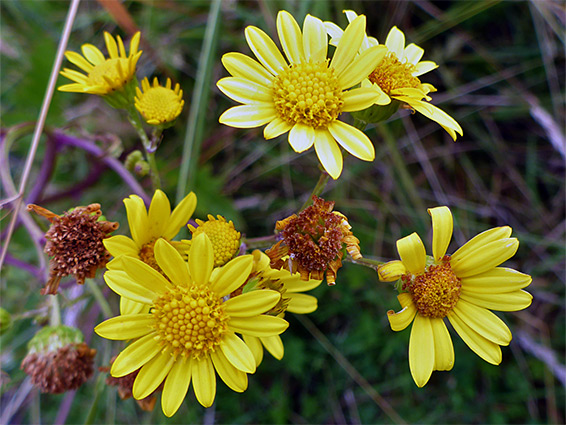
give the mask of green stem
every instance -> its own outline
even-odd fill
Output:
[[[380,265],[384,264],[384,262],[364,257],[363,257],[359,259],[355,260],[349,256],[348,256],[343,259],[343,261],[349,262],[355,264],[361,265],[366,267],[371,268],[377,272],[377,270]]]
[[[367,125],[367,123],[363,121],[356,118],[354,118],[354,121],[353,126],[358,129],[362,131],[364,131]]]
[[[86,282],[93,295],[95,299],[98,303],[105,317],[105,318],[109,318],[113,316],[113,313],[107,299],[104,296],[102,292],[94,280],[90,279],[86,279]]]
[[[51,326],[59,326],[61,323],[61,314],[58,295],[56,294],[49,298],[51,303],[50,310],[50,319],[49,321]]]
[[[319,179],[310,196],[309,197],[302,206],[299,211],[299,212],[304,210],[305,209],[311,204],[313,196],[320,196],[326,185],[329,180],[330,176],[323,170],[322,169]]]
[[[276,243],[277,239],[276,240],[276,235],[269,235],[261,237],[253,238],[244,238],[243,241],[248,249],[259,249],[271,247],[272,245]]]
[[[157,147],[149,139],[144,129],[139,115],[136,109],[131,107],[127,110],[129,121],[138,134],[143,144],[147,160],[150,170],[150,175],[154,191],[161,188],[161,182],[154,154]]]

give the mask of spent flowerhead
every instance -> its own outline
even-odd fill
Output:
[[[510,237],[512,230],[507,226],[490,229],[474,237],[452,255],[445,255],[454,229],[452,214],[446,206],[429,209],[433,225],[433,257],[427,257],[424,245],[416,232],[397,241],[397,247],[401,260],[386,263],[378,269],[380,279],[386,281],[398,281],[399,301],[403,309],[397,313],[389,310],[388,317],[393,331],[402,331],[412,322],[409,346],[409,362],[411,373],[416,384],[421,387],[427,383],[433,370],[451,370],[454,364],[454,352],[452,342],[443,318],[448,318],[451,325],[470,348],[485,361],[497,365],[503,360],[500,346],[508,345],[512,337],[511,332],[502,320],[489,310],[508,311],[522,310],[531,304],[532,296],[523,290],[532,280],[530,276],[509,268],[496,267],[514,255],[518,248],[519,240]]]
[[[188,226],[193,238],[204,232],[209,238],[212,244],[214,255],[214,266],[218,267],[223,265],[236,256],[239,250],[240,244],[240,238],[241,234],[236,230],[232,221],[227,222],[223,216],[218,215],[216,219],[209,213],[207,222],[196,218],[197,227],[190,224]]]
[[[264,314],[280,301],[280,293],[270,290],[255,291],[226,299],[229,294],[243,285],[248,278],[253,266],[252,255],[239,256],[220,268],[215,269],[213,248],[208,236],[204,233],[193,238],[187,261],[165,240],[160,239],[155,242],[155,260],[164,275],[137,258],[123,256],[121,263],[126,275],[117,270],[110,270],[104,275],[111,288],[120,295],[147,306],[147,312],[113,317],[94,328],[97,334],[107,339],[132,341],[117,357],[111,368],[112,377],[121,377],[140,369],[132,388],[134,398],[142,399],[153,393],[163,382],[162,407],[165,414],[170,417],[177,411],[185,396],[191,381],[198,401],[205,407],[211,407],[216,393],[216,373],[233,391],[242,392],[247,388],[247,373],[255,373],[256,365],[252,351],[236,333],[260,337],[279,335],[288,327],[288,323],[280,318]]]
[[[58,394],[77,389],[92,376],[94,357],[97,351],[88,347],[83,341],[83,335],[78,329],[62,325],[58,326],[49,326],[42,329],[28,342],[28,353],[22,362],[21,367],[31,378],[33,384],[43,392],[54,394]]]
[[[99,204],[91,204],[85,207],[77,207],[64,213],[60,216],[44,208],[34,204],[28,204],[27,209],[48,219],[52,223],[45,235],[46,243],[44,250],[50,257],[50,276],[46,286],[42,289],[41,294],[56,294],[58,289],[61,278],[70,275],[74,276],[78,284],[84,284],[85,279],[94,277],[97,269],[105,267],[110,257],[103,243],[106,238],[110,237],[110,233],[118,228],[118,223],[99,220],[102,214]]]
[[[314,203],[298,214],[294,214],[276,223],[276,230],[280,231],[282,239],[265,252],[271,258],[271,267],[278,269],[285,268],[293,273],[298,272],[303,280],[314,279],[320,280],[326,276],[327,283],[331,286],[335,284],[337,272],[342,265],[342,258],[346,252],[356,259],[362,258],[359,248],[359,241],[353,234],[346,217],[337,211],[332,211],[335,203],[313,196]]]
[[[293,17],[286,11],[280,11],[277,17],[277,30],[286,60],[269,36],[259,28],[252,26],[246,27],[245,36],[248,44],[258,61],[239,53],[229,53],[223,56],[222,62],[232,77],[222,79],[216,84],[224,94],[243,105],[231,108],[223,113],[219,120],[224,124],[239,128],[252,128],[267,124],[264,130],[264,138],[271,139],[288,132],[288,142],[296,152],[302,152],[314,147],[321,164],[331,177],[338,179],[343,167],[342,148],[352,155],[366,161],[373,161],[375,154],[374,146],[363,132],[338,119],[341,113],[363,110],[372,105],[381,95],[372,87],[361,87],[350,89],[367,77],[387,50],[382,46],[369,47],[357,58],[357,52],[364,38],[366,21],[365,16],[360,16],[349,25],[331,60],[327,58],[328,40],[323,21],[308,14],[301,29]]]
[[[437,64],[432,61],[421,61],[425,51],[420,47],[412,43],[405,46],[405,34],[395,26],[389,31],[384,44],[379,44],[376,38],[366,36],[359,52],[374,46],[386,46],[386,54],[373,64],[373,69],[367,79],[362,82],[362,87],[372,87],[378,91],[380,95],[376,104],[383,106],[374,107],[363,112],[359,116],[365,115],[370,117],[374,115],[380,120],[389,117],[380,113],[381,110],[386,110],[389,115],[395,112],[400,105],[406,105],[410,108],[419,112],[439,124],[456,140],[457,134],[464,135],[460,125],[450,116],[439,108],[431,104],[429,93],[437,90],[430,84],[421,82],[420,77],[426,73],[437,68]],[[345,33],[335,24],[327,21],[325,24],[333,45],[338,45]],[[350,22],[357,19],[357,14],[350,10],[345,12]],[[371,122],[371,118],[365,120]]]
[[[170,127],[181,112],[184,106],[183,93],[178,82],[172,90],[172,81],[168,78],[165,86],[161,86],[155,77],[151,86],[149,80],[144,78],[141,83],[141,90],[136,86],[135,106],[146,122],[151,125],[156,126],[160,126],[163,128]]]

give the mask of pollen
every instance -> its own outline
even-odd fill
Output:
[[[193,238],[201,233],[205,233],[212,243],[214,255],[214,267],[222,266],[232,259],[238,252],[240,245],[240,238],[241,234],[236,230],[232,221],[227,222],[225,218],[219,215],[215,218],[209,214],[207,222],[196,218],[198,228],[189,224],[189,229],[192,233]]]
[[[412,74],[415,70],[415,65],[408,63],[403,63],[399,61],[395,54],[391,52],[379,63],[377,68],[369,75],[368,79],[373,83],[378,85],[386,94],[390,95],[393,90],[403,88],[416,88],[420,86],[421,82],[418,78],[413,76]]]
[[[344,103],[341,89],[333,68],[328,68],[328,61],[314,62],[291,64],[289,68],[283,71],[274,79],[273,88],[275,107],[279,117],[290,124],[304,124],[314,128],[326,127],[340,115]]]
[[[228,317],[225,313],[222,301],[217,295],[205,286],[192,285],[191,287],[177,287],[167,292],[156,300],[151,311],[155,319],[155,328],[162,345],[170,348],[174,354],[189,358],[198,359],[212,351],[220,344],[222,337],[227,331]]]
[[[157,263],[154,254],[154,248],[157,238],[143,245],[140,250],[138,254],[141,261],[142,261],[165,276],[164,273]]]
[[[429,266],[426,271],[422,274],[415,276],[408,274],[402,277],[404,290],[408,290],[411,295],[419,313],[425,317],[438,318],[444,318],[454,307],[459,299],[461,288],[461,281],[454,273],[451,268],[449,261],[449,256],[445,256],[441,264],[433,265]]]
[[[183,93],[178,83],[173,90],[171,87],[171,80],[168,79],[165,87],[159,85],[157,78],[154,78],[152,87],[146,77],[142,82],[142,90],[136,88],[135,106],[148,124],[153,125],[159,125],[173,122],[180,114],[184,106]]]

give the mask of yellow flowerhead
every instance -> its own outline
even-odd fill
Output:
[[[154,244],[156,261],[167,278],[140,260],[132,257],[123,257],[122,264],[128,276],[123,276],[120,271],[111,270],[107,272],[114,281],[111,288],[120,295],[149,306],[148,313],[122,315],[103,322],[94,329],[97,334],[110,340],[133,340],[112,363],[111,375],[117,377],[124,376],[140,368],[132,390],[135,399],[144,399],[163,383],[161,403],[165,416],[172,416],[179,408],[187,392],[191,379],[197,400],[205,407],[211,407],[216,393],[216,373],[233,391],[242,392],[247,388],[247,373],[255,373],[256,366],[253,354],[245,342],[235,334],[268,337],[280,334],[288,327],[288,323],[280,318],[263,314],[279,302],[280,293],[268,290],[255,291],[225,300],[226,296],[238,288],[247,280],[252,269],[252,255],[239,256],[212,274],[214,268],[212,246],[206,234],[200,234],[193,240],[187,263],[169,243],[161,239]]]
[[[122,256],[132,257],[140,260],[156,270],[161,271],[154,255],[154,246],[157,241],[163,239],[173,246],[180,253],[186,253],[189,245],[183,242],[172,240],[189,220],[196,207],[196,196],[192,191],[171,211],[170,203],[165,193],[160,190],[156,190],[153,197],[148,212],[142,199],[136,194],[124,199],[131,236],[117,235],[104,240],[104,245],[108,251],[116,259],[107,264],[108,269],[122,270],[121,261]],[[139,313],[144,306],[127,298],[121,297],[121,314]]]
[[[377,105],[386,105],[395,100],[409,105],[409,107],[419,112],[439,124],[456,140],[456,133],[463,135],[461,127],[453,118],[437,107],[429,103],[431,98],[428,94],[437,90],[430,84],[421,82],[418,77],[438,67],[436,63],[429,61],[421,61],[424,52],[422,48],[412,43],[406,46],[404,33],[394,26],[388,34],[384,46],[388,49],[384,57],[374,63],[374,68],[367,80],[362,81],[362,87],[373,86],[380,94]],[[332,38],[330,43],[336,45],[340,43],[344,33],[337,25],[331,22],[325,22],[327,30]],[[371,47],[380,45],[375,38],[366,36],[362,45],[360,52]],[[350,10],[345,12],[350,22],[357,18],[357,14]]]
[[[84,57],[75,52],[69,51],[65,52],[66,58],[87,74],[66,68],[60,74],[76,83],[60,86],[58,90],[68,92],[89,93],[103,96],[122,89],[135,77],[136,64],[143,51],[138,50],[141,35],[139,31],[131,38],[129,55],[127,55],[121,38],[117,35],[116,40],[106,31],[104,35],[109,57],[105,58],[101,51],[92,44],[83,44],[81,48]]]
[[[148,124],[157,126],[158,125],[172,124],[179,115],[184,107],[183,92],[177,82],[174,89],[171,88],[172,84],[168,77],[165,87],[159,85],[158,79],[154,78],[152,87],[146,77],[141,81],[142,90],[136,87],[135,107],[140,113]]]
[[[305,18],[302,31],[293,17],[287,11],[280,11],[277,17],[277,32],[287,60],[283,56],[270,37],[257,27],[246,27],[245,34],[248,45],[260,63],[245,55],[238,53],[229,53],[223,56],[222,62],[232,77],[222,79],[216,84],[224,94],[243,105],[231,108],[223,113],[219,120],[223,124],[239,128],[252,128],[267,124],[264,130],[264,138],[270,139],[287,132],[289,144],[297,152],[302,152],[314,147],[321,164],[331,177],[337,180],[344,166],[340,147],[358,158],[367,161],[373,161],[375,154],[373,145],[364,133],[338,119],[341,113],[362,110],[372,105],[379,97],[379,92],[371,87],[362,87],[348,90],[365,79],[384,55],[387,49],[378,46],[367,49],[358,57],[357,52],[364,38],[366,21],[365,16],[358,17],[346,28],[342,41],[338,45],[331,61],[327,58],[328,40],[323,21],[310,15]]]
[[[209,213],[207,222],[196,218],[197,228],[189,223],[188,227],[192,234],[193,238],[202,233],[206,233],[212,243],[214,254],[214,263],[215,267],[222,266],[237,254],[240,246],[240,238],[241,234],[236,230],[232,221],[227,222],[225,218],[219,215],[217,220]]]
[[[444,320],[446,316],[453,327],[468,346],[485,361],[497,365],[503,360],[500,346],[507,346],[512,338],[511,332],[502,320],[489,310],[508,311],[522,310],[531,304],[532,296],[523,290],[532,280],[530,276],[508,268],[497,267],[516,253],[519,243],[516,238],[510,238],[512,230],[507,226],[490,229],[474,237],[452,255],[445,255],[452,235],[453,221],[450,210],[445,206],[429,209],[433,225],[433,258],[427,257],[423,243],[416,232],[396,242],[401,261],[388,262],[378,269],[380,279],[386,281],[402,280],[398,299],[403,309],[397,313],[390,310],[387,315],[393,331],[402,331],[413,321],[409,345],[409,363],[412,376],[417,386],[422,387],[428,382],[433,370],[451,370],[454,363],[454,354],[452,342]]]

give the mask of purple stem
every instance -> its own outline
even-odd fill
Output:
[[[18,259],[14,257],[9,253],[7,253],[6,258],[6,264],[13,266],[26,271],[31,274],[35,276],[39,279],[43,279],[43,273],[39,268],[28,263]]]

